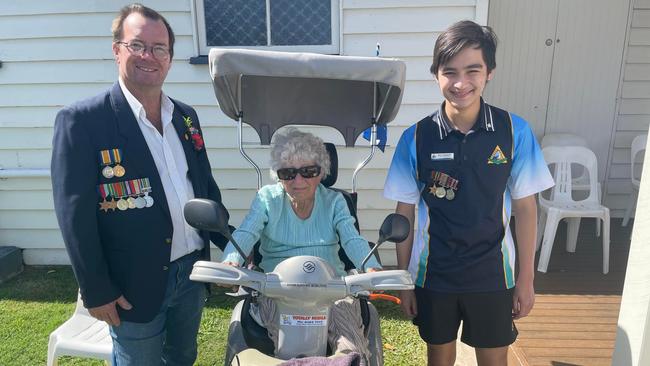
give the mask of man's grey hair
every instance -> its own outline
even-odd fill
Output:
[[[312,161],[321,167],[322,173],[322,177],[326,177],[330,171],[330,162],[329,155],[322,139],[310,133],[300,131],[295,128],[288,128],[282,133],[278,133],[274,136],[271,151],[271,167],[270,172],[271,178],[277,181],[277,170],[283,168],[288,167],[290,163],[297,161]]]

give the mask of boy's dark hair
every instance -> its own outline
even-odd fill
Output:
[[[119,15],[113,20],[111,29],[113,37],[113,42],[118,42],[122,40],[123,34],[123,24],[125,19],[132,13],[139,13],[144,17],[156,21],[162,21],[168,32],[170,60],[173,58],[173,51],[175,39],[174,33],[171,27],[165,18],[158,12],[150,8],[138,3],[134,3],[121,8]]]
[[[464,49],[469,46],[482,51],[484,61],[486,64],[488,73],[492,71],[496,66],[496,62],[495,58],[497,42],[497,36],[489,26],[481,26],[474,22],[467,20],[456,22],[448,28],[437,38],[435,45],[433,57],[433,63],[430,68],[431,73],[436,75],[440,66],[445,64]]]

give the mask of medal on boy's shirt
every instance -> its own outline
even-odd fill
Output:
[[[445,198],[450,201],[454,199],[456,195],[456,190],[458,189],[458,185],[459,181],[454,178],[450,177],[447,181],[446,193]]]
[[[430,180],[432,185],[431,186],[429,189],[429,193],[434,196],[437,197],[437,193],[438,185],[437,187],[438,179],[440,172],[434,171],[432,171],[431,174],[431,180]]]
[[[441,198],[445,196],[445,189],[441,184],[441,176],[444,174],[438,171],[432,171],[431,174],[431,179],[432,185],[429,190],[430,194],[431,194],[437,198]]]
[[[448,200],[453,200],[455,197],[455,192],[450,188],[448,189],[447,189],[445,197]]]
[[[445,188],[441,186],[438,186],[435,191],[435,196],[438,198],[444,198],[446,194]]]
[[[446,195],[446,190],[447,182],[449,177],[447,174],[441,173],[438,177],[438,182],[440,186],[436,189],[436,197],[439,198],[444,198]]]
[[[429,194],[430,194],[435,196],[435,192],[437,187],[436,187],[434,183],[429,189]]]
[[[444,198],[450,201],[456,197],[456,191],[458,188],[458,180],[448,175],[448,174],[436,171],[431,171],[431,179],[432,185],[429,189],[429,193],[440,199]]]

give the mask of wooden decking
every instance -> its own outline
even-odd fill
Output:
[[[536,294],[536,305],[529,316],[516,322],[520,333],[517,341],[511,348],[510,365],[535,366],[587,366],[610,365],[616,334],[618,316],[629,249],[632,222],[625,228],[620,227],[621,219],[613,219],[611,223],[610,266],[610,274],[602,275],[602,242],[600,237],[596,237],[594,220],[582,220],[576,253],[566,253],[564,245],[566,232],[563,224],[558,231],[547,273],[536,272],[535,284]]]

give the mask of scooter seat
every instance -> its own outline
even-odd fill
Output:
[[[250,348],[241,352],[234,357],[230,365],[233,366],[238,366],[242,365],[251,366],[274,366],[279,365],[286,361],[279,359],[275,358],[262,353],[255,349]]]

